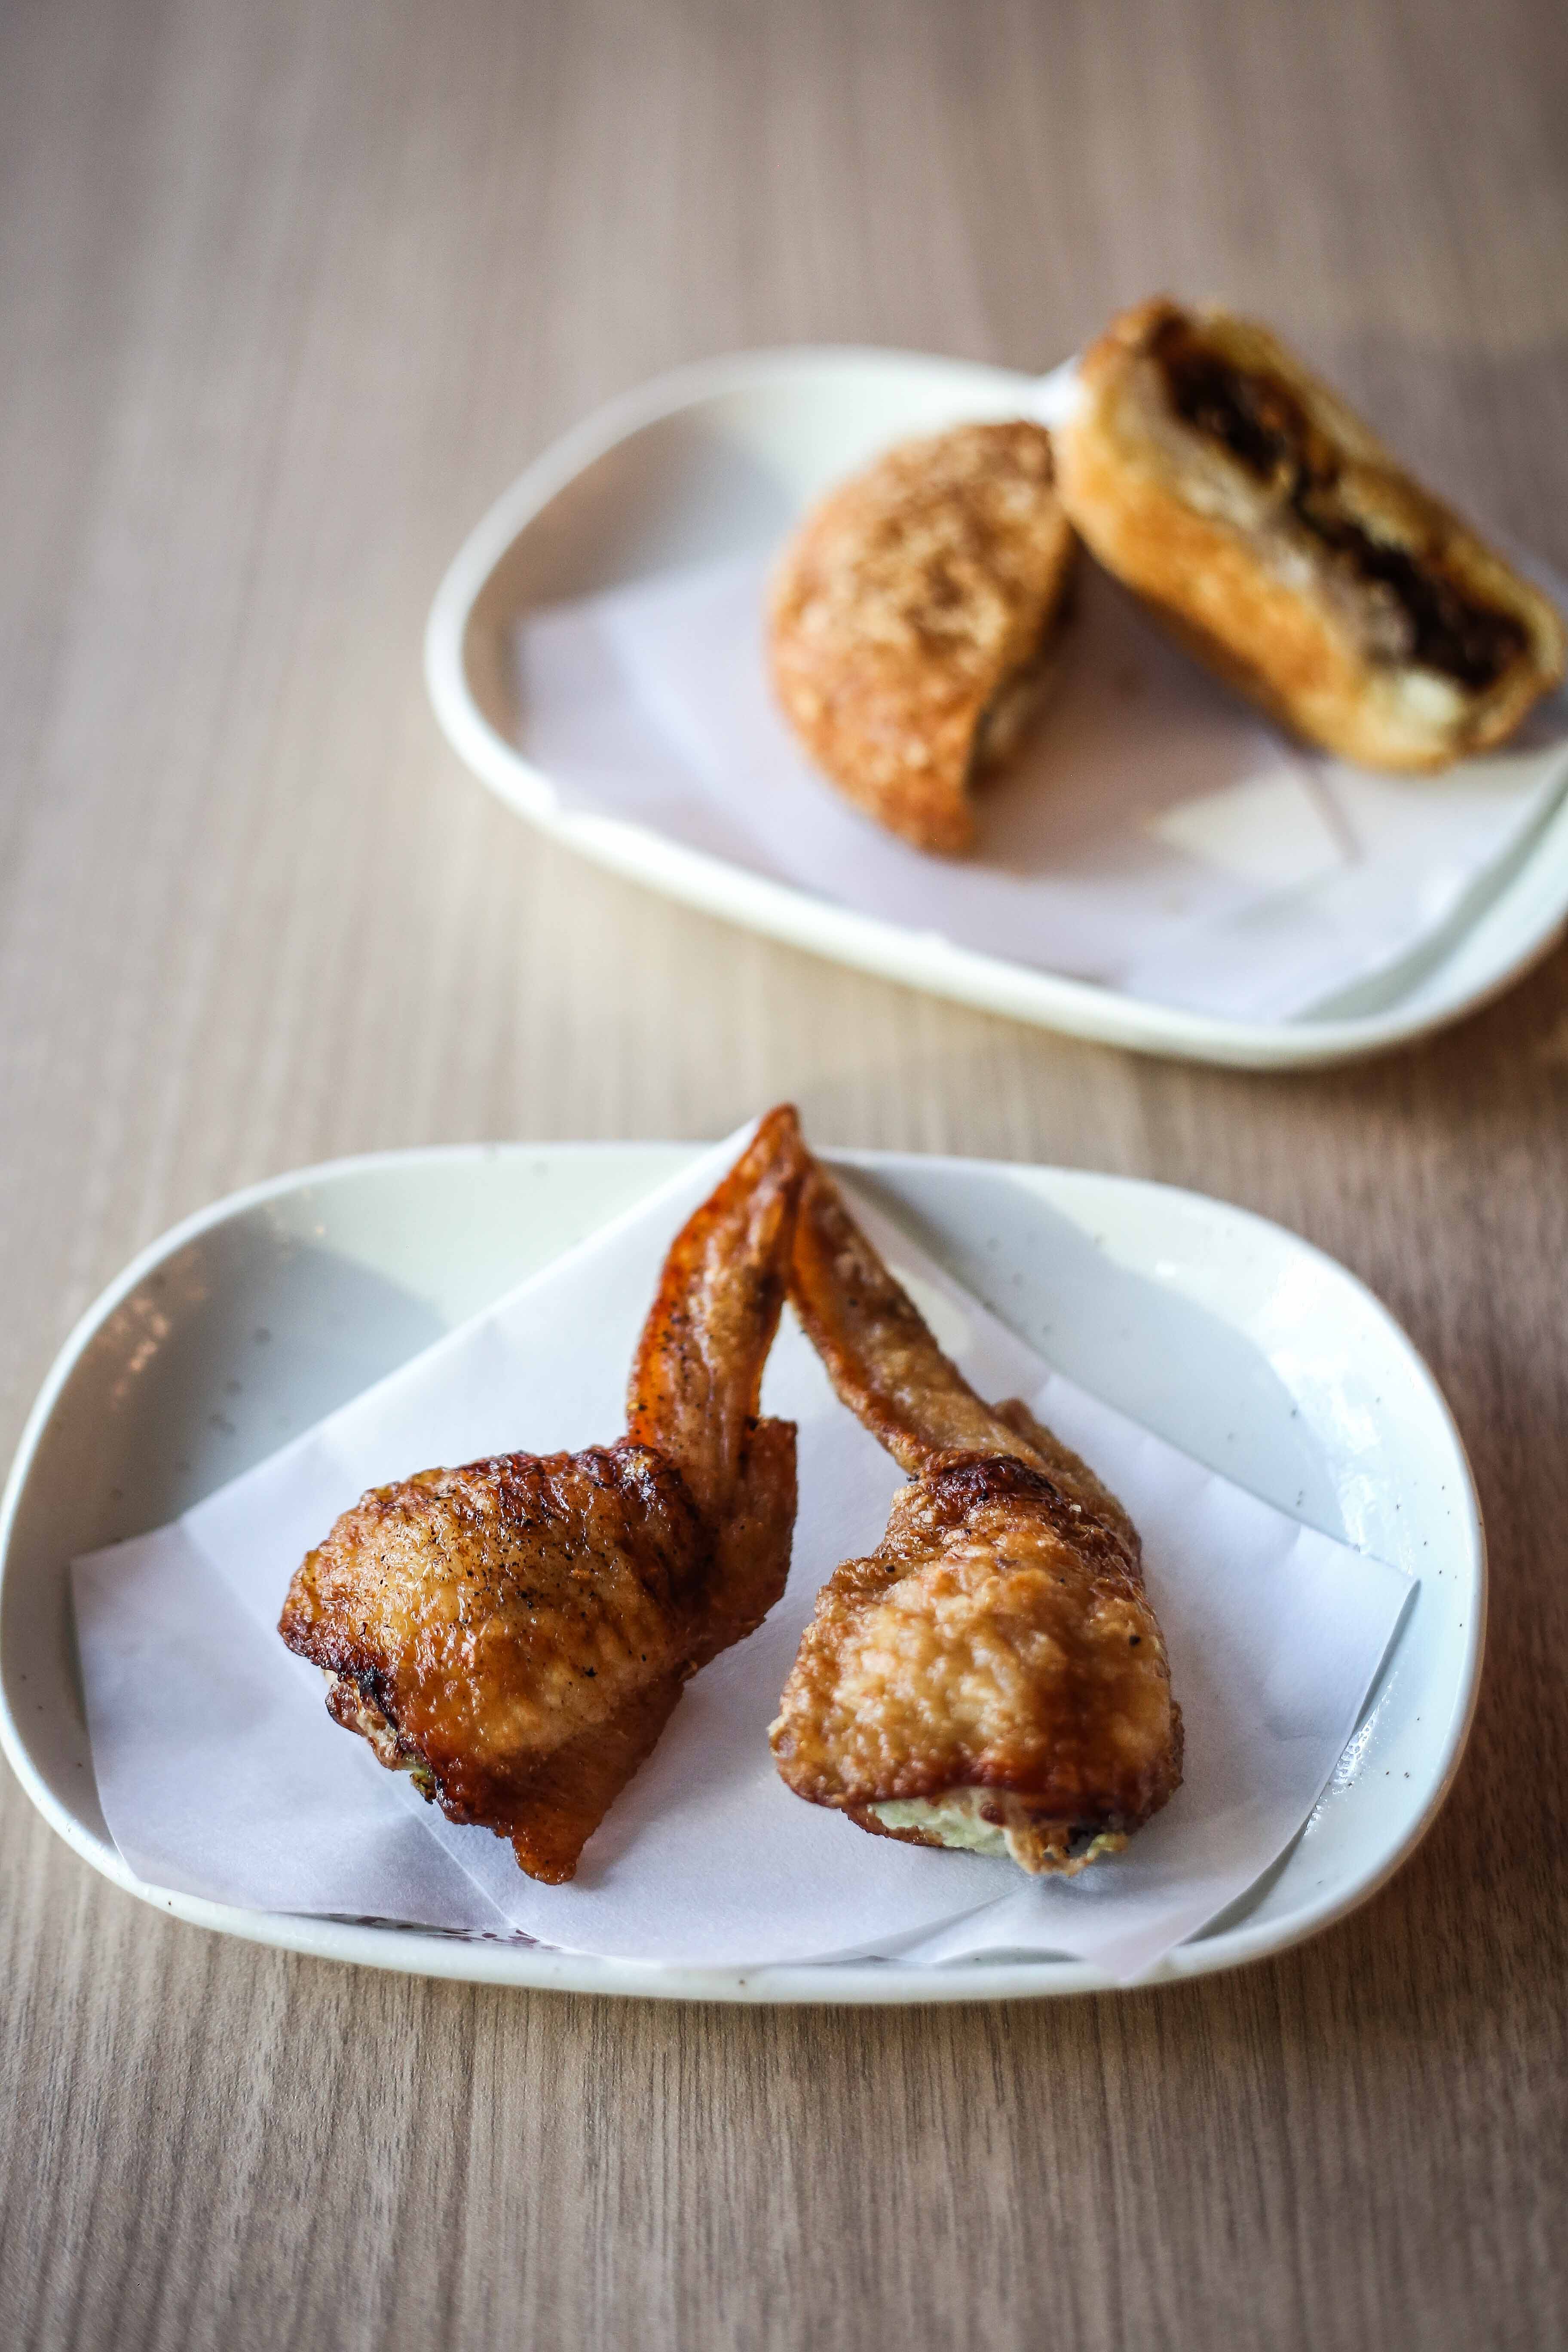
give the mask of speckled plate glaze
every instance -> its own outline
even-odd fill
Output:
[[[68,1340],[29,1417],[0,1509],[0,1739],[29,1797],[72,1849],[125,1891],[197,1925],[325,1957],[438,1976],[624,1995],[736,2001],[884,2003],[1029,1997],[1100,1989],[1103,1979],[1081,1961],[1004,1956],[932,1969],[889,1962],[708,1970],[579,1958],[528,1942],[443,1937],[380,1923],[259,1914],[193,1899],[137,1882],[118,1857],[98,1805],[74,1652],[66,1570],[73,1555],[163,1523],[537,1269],[679,1168],[690,1145],[458,1147],[352,1160],[288,1176],[221,1202],[156,1242],[105,1292]],[[1338,1919],[1382,1885],[1433,1820],[1457,1769],[1473,1712],[1483,1643],[1486,1564],[1478,1506],[1460,1440],[1432,1377],[1390,1316],[1346,1270],[1287,1232],[1237,1209],[1152,1183],[1069,1171],[891,1154],[835,1155],[868,1176],[940,1260],[1071,1378],[1281,1507],[1420,1578],[1416,1598],[1333,1783],[1290,1851],[1226,1916],[1161,1966],[1160,1979],[1177,1979],[1276,1953]]]
[[[552,781],[519,749],[527,737],[510,654],[511,625],[523,610],[597,592],[670,567],[734,555],[775,540],[806,502],[900,435],[939,430],[957,421],[1033,413],[1042,381],[1005,369],[897,351],[801,348],[743,353],[678,370],[614,400],[552,445],[496,502],[456,555],[431,608],[424,646],[426,684],[439,724],[460,758],[503,801],[544,833],[613,870],[722,918],[831,958],[990,1011],[1110,1044],[1194,1060],[1272,1069],[1332,1064],[1385,1050],[1436,1030],[1499,994],[1547,952],[1568,922],[1568,803],[1562,804],[1468,896],[1448,921],[1408,956],[1313,1014],[1282,1022],[1230,1019],[1185,1011],[959,946],[932,933],[852,909],[641,824],[562,808]]]

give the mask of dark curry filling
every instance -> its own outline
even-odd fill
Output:
[[[1221,357],[1182,320],[1172,319],[1160,327],[1152,345],[1174,411],[1191,429],[1222,444],[1256,478],[1279,488],[1295,517],[1359,579],[1388,591],[1405,621],[1395,657],[1447,675],[1473,692],[1489,688],[1527,646],[1527,633],[1516,616],[1479,603],[1459,588],[1431,556],[1422,561],[1405,549],[1376,539],[1343,512],[1338,495],[1340,462],[1332,446],[1284,383],[1262,372],[1242,368]]]

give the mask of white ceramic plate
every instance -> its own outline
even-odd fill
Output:
[[[1016,415],[1037,386],[1018,373],[929,356],[871,351],[808,349],[739,355],[676,372],[608,404],[546,451],[492,508],[458,554],[431,607],[425,650],[427,686],[441,727],[458,755],[500,798],[548,834],[616,871],[726,919],[850,964],[989,1010],[1103,1042],[1189,1058],[1266,1068],[1332,1063],[1385,1049],[1440,1027],[1497,994],[1547,952],[1568,921],[1568,803],[1523,842],[1415,954],[1339,999],[1335,1016],[1278,1022],[1231,1020],[1184,1011],[955,946],[939,937],[848,908],[627,822],[561,809],[551,780],[523,756],[509,636],[518,614],[689,563],[741,553],[779,535],[804,503],[900,434],[936,429],[959,418]]]
[[[0,1510],[0,1739],[27,1793],[68,1844],[119,1886],[193,1923],[314,1954],[441,1976],[575,1990],[731,2000],[893,2002],[1023,1996],[1093,1990],[1105,1981],[1079,1960],[997,1957],[932,1970],[889,1962],[709,1970],[595,1959],[498,1940],[471,1941],[384,1925],[246,1912],[143,1885],[121,1863],[99,1809],[74,1653],[66,1576],[70,1557],[165,1522],[543,1265],[674,1171],[692,1146],[465,1147],[368,1157],[288,1176],[215,1205],[146,1250],[90,1309],[65,1346],[28,1420]],[[1286,1231],[1203,1197],[1131,1180],[1023,1166],[873,1153],[846,1158],[871,1176],[937,1257],[1070,1377],[1276,1504],[1420,1578],[1415,1602],[1332,1785],[1289,1855],[1215,1927],[1168,1958],[1157,1974],[1180,1979],[1277,1952],[1342,1916],[1385,1881],[1433,1819],[1456,1770],[1476,1701],[1485,1614],[1484,1546],[1464,1451],[1439,1392],[1398,1327],[1353,1276]]]

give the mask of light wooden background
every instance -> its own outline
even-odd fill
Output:
[[[543,846],[462,773],[437,740],[418,677],[423,611],[455,541],[521,465],[593,403],[688,356],[796,339],[879,341],[1042,367],[1144,290],[1220,291],[1279,321],[1478,510],[1568,566],[1568,15],[1552,0],[1298,8],[1259,0],[9,0],[0,47],[0,1433],[8,1444],[68,1324],[134,1248],[209,1196],[302,1160],[440,1138],[710,1136],[787,1093],[823,1140],[1058,1160],[1194,1184],[1280,1218],[1349,1262],[1402,1317],[1444,1381],[1472,1451],[1492,1534],[1496,1602],[1479,1727],[1455,1798],[1415,1862],[1363,1915],[1279,1963],[1181,1990],[962,2013],[712,2012],[430,1985],[292,1959],[160,1920],[74,1862],[0,1773],[0,2343],[55,2347],[1542,2347],[1563,2342],[1568,1426],[1568,953],[1457,1034],[1378,1066],[1291,1081],[1194,1071],[1069,1044],[843,972],[643,896]]]

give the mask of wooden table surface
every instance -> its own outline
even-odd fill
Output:
[[[1491,1533],[1495,1601],[1480,1721],[1453,1800],[1415,1861],[1362,1915],[1279,1962],[1180,1990],[956,2012],[729,2011],[487,1990],[353,1971],[211,1937],[154,1916],[76,1862],[0,1773],[0,2343],[55,2347],[1177,2347],[1545,2346],[1563,2341],[1565,1827],[1568,951],[1446,1038],[1373,1066],[1284,1080],[1186,1068],[1068,1043],[843,971],[659,901],[545,846],[463,773],[437,739],[419,677],[422,614],[456,539],[529,457],[594,403],[681,360],[742,345],[853,339],[1042,367],[1145,290],[1216,291],[1278,321],[1477,511],[1568,565],[1568,16],[1549,0],[1300,9],[1193,0],[792,0],[456,1],[14,0],[0,22],[0,1414],[8,1443],[69,1323],[132,1250],[209,1197],[298,1162],[437,1139],[709,1137],[787,1094],[820,1139],[1071,1162],[1192,1184],[1279,1218],[1345,1260],[1392,1306],[1437,1371],[1471,1448]]]

